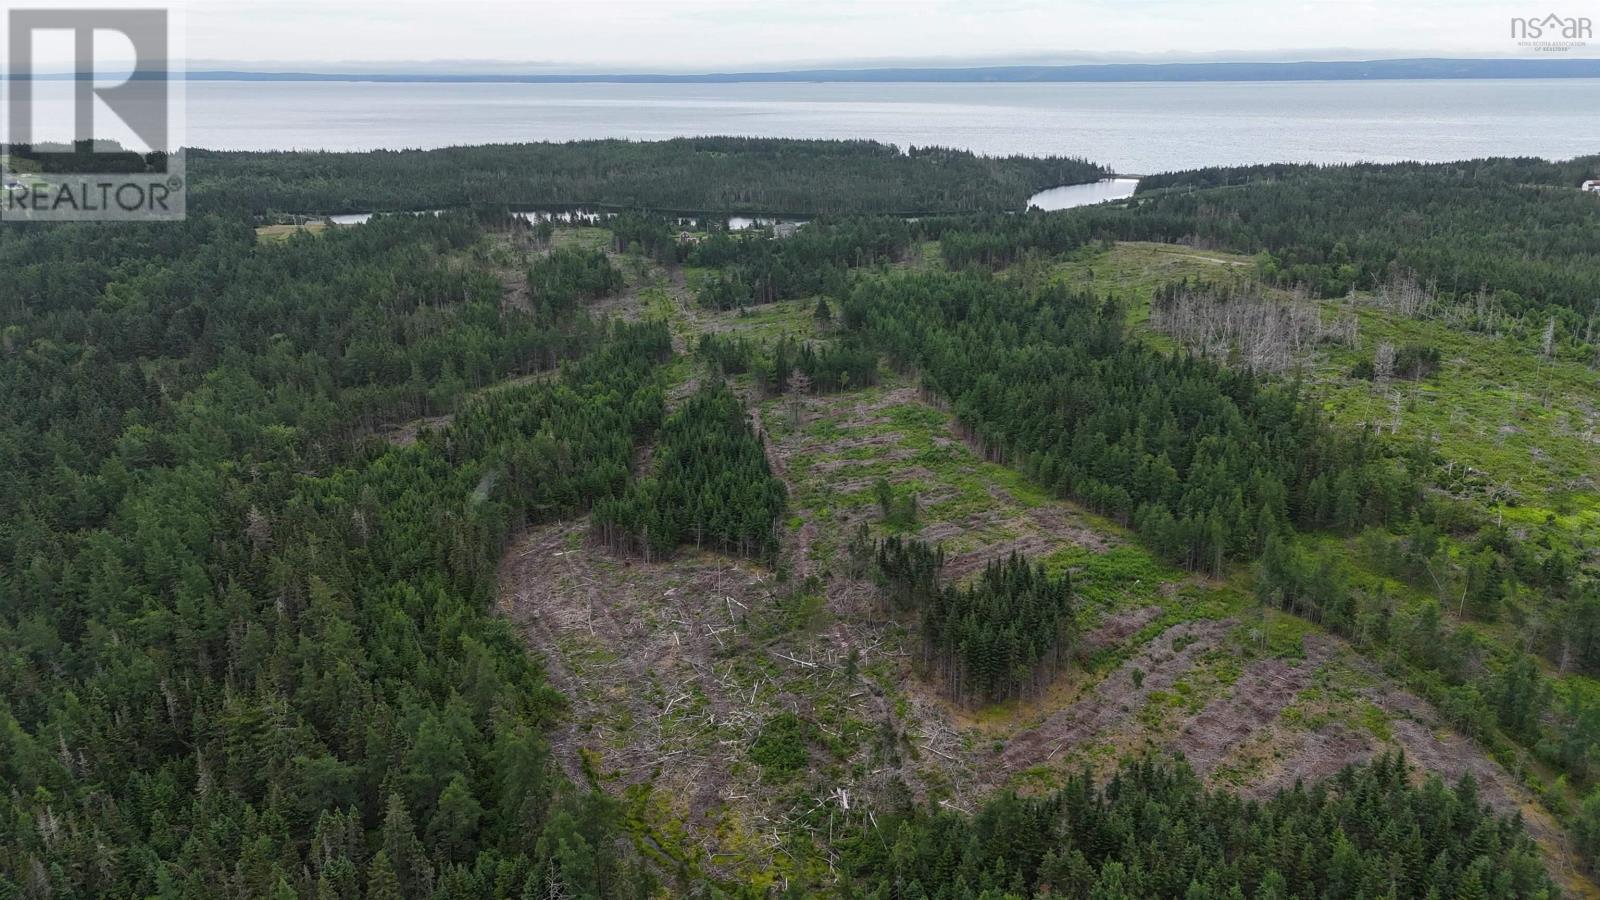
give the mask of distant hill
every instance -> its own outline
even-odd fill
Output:
[[[480,83],[772,83],[795,82],[1015,82],[1180,82],[1446,79],[1600,78],[1600,59],[1442,59],[1421,58],[1362,61],[1238,62],[1022,66],[820,69],[761,72],[685,74],[483,74],[262,72],[221,70],[188,72],[189,80]]]

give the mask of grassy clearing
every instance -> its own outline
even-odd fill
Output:
[[[921,400],[913,383],[886,371],[879,386],[826,396],[761,398],[748,375],[735,381],[753,405],[790,492],[785,565],[772,573],[698,553],[659,565],[606,558],[569,530],[521,583],[553,585],[556,598],[532,597],[527,604],[556,636],[543,645],[556,668],[580,684],[571,691],[576,739],[598,780],[623,793],[641,846],[695,877],[766,890],[792,879],[826,882],[825,820],[834,790],[847,787],[853,803],[868,802],[893,773],[920,796],[966,808],[992,788],[1046,789],[1085,764],[1104,771],[1128,751],[1172,749],[1180,731],[1202,716],[1213,738],[1239,719],[1226,712],[1280,688],[1260,673],[1294,673],[1286,704],[1219,761],[1211,780],[1250,791],[1298,765],[1314,771],[1320,750],[1348,731],[1391,746],[1402,723],[1379,703],[1392,684],[1346,647],[1327,660],[1328,640],[1314,624],[1257,605],[1248,571],[1222,579],[1201,579],[1160,562],[1117,526],[1052,496],[1009,467],[984,460],[957,436],[949,413]],[[872,586],[849,576],[848,540],[861,523],[877,538],[896,531],[943,544],[955,570],[1016,550],[1073,575],[1081,603],[1082,657],[1038,698],[967,711],[952,708],[915,674],[917,638],[911,623],[888,620],[871,604]],[[727,333],[767,342],[786,337],[822,340],[809,298],[725,313],[703,309],[692,300],[700,272],[669,270],[621,257],[639,315],[669,321],[681,352],[664,377],[678,387],[704,377],[704,369],[686,353],[703,332]],[[1251,258],[1158,245],[1123,245],[1084,253],[1056,266],[1055,277],[1114,290],[1130,302],[1129,319],[1144,329],[1146,302],[1156,286],[1176,278],[1234,279],[1253,271]],[[1370,421],[1382,398],[1355,396],[1372,385],[1346,378],[1351,364],[1379,340],[1416,341],[1377,310],[1361,309],[1361,347],[1309,361],[1308,375],[1340,422]],[[914,524],[892,529],[876,506],[879,478],[920,499]],[[1506,372],[1484,368],[1475,344],[1446,348],[1443,380],[1492,379]],[[1562,467],[1593,464],[1593,447],[1550,451]],[[1426,425],[1442,398],[1405,417],[1399,439]],[[1425,594],[1388,579],[1401,610],[1423,602]],[[1583,389],[1580,372],[1552,373],[1553,393]],[[561,229],[557,241],[606,240],[598,229]],[[1358,539],[1307,537],[1358,556]],[[937,246],[924,245],[909,265],[940,265]],[[1568,690],[1600,691],[1600,682],[1571,680]],[[1520,428],[1556,434],[1536,416]],[[1549,497],[1505,511],[1555,506]],[[1544,469],[1515,475],[1536,484]]]
[[[1572,533],[1600,528],[1600,373],[1578,362],[1545,359],[1519,344],[1497,336],[1464,332],[1439,322],[1410,319],[1373,306],[1365,295],[1322,303],[1327,315],[1356,315],[1360,333],[1355,346],[1324,348],[1306,360],[1302,372],[1332,420],[1350,427],[1372,427],[1405,446],[1429,439],[1447,461],[1439,486],[1453,494],[1474,501],[1510,523],[1526,526],[1550,524]],[[1253,276],[1253,258],[1162,244],[1128,243],[1086,251],[1056,266],[1054,276],[1074,285],[1094,287],[1128,301],[1130,322],[1154,345],[1171,347],[1170,340],[1147,329],[1149,298],[1158,285],[1185,278],[1220,283]],[[1420,381],[1396,379],[1380,384],[1349,375],[1358,360],[1371,360],[1379,343],[1394,345],[1417,344],[1439,348],[1443,361],[1438,372]]]
[[[302,224],[279,224],[260,226],[255,229],[258,243],[274,243],[286,241],[292,236],[298,234],[316,234],[326,230],[329,226],[326,222],[316,221]]]
[[[785,337],[797,340],[806,340],[819,337],[814,316],[817,301],[815,297],[781,301],[750,307],[741,310],[721,311],[706,310],[704,314],[704,328],[711,331],[736,333],[753,340],[771,343]]]
[[[811,547],[813,560],[825,570],[837,568],[842,542],[859,523],[866,523],[874,536],[881,537],[898,530],[943,545],[950,556],[997,550],[1027,538],[1054,542],[1053,550],[1070,541],[1074,534],[1093,535],[1097,543],[1122,540],[1117,530],[1051,498],[1012,469],[983,460],[954,435],[950,415],[919,400],[912,385],[889,374],[879,386],[846,394],[807,398],[797,404],[789,398],[772,398],[762,403],[762,418],[774,441],[784,446],[798,519],[794,525],[815,528],[819,535]],[[917,515],[913,526],[895,529],[883,521],[875,489],[880,478],[889,482],[898,494],[916,494]],[[1048,534],[1047,516],[1059,516],[1065,529],[1058,535]]]
[[[1313,371],[1324,408],[1339,422],[1380,426],[1402,442],[1433,437],[1437,447],[1454,465],[1442,486],[1459,496],[1471,497],[1514,522],[1537,525],[1553,515],[1562,528],[1579,529],[1600,526],[1600,496],[1594,479],[1600,471],[1600,441],[1595,436],[1600,420],[1600,375],[1590,368],[1565,360],[1548,360],[1502,338],[1456,331],[1439,323],[1411,320],[1373,308],[1357,306],[1361,335],[1359,347],[1332,353]],[[1444,359],[1439,371],[1421,382],[1398,380],[1382,385],[1348,377],[1349,369],[1360,359],[1369,359],[1380,342],[1398,346],[1415,343],[1439,348]]]
[[[1255,260],[1251,257],[1217,251],[1205,251],[1182,246],[1157,243],[1128,242],[1115,244],[1109,249],[1092,246],[1072,255],[1054,268],[1054,277],[1077,288],[1091,288],[1118,297],[1128,304],[1130,323],[1138,326],[1147,322],[1149,301],[1158,286],[1186,278],[1206,283],[1224,284],[1248,279],[1255,272]]]
[[[1426,443],[1434,459],[1433,486],[1479,510],[1486,520],[1503,522],[1518,539],[1569,547],[1579,560],[1600,525],[1600,375],[1585,362],[1545,357],[1526,338],[1467,332],[1440,321],[1409,318],[1377,306],[1370,295],[1360,294],[1320,303],[1326,317],[1356,317],[1357,339],[1350,345],[1323,345],[1302,359],[1297,374],[1334,424],[1369,429],[1402,452]],[[1123,298],[1134,331],[1151,345],[1171,350],[1174,342],[1148,327],[1148,301],[1157,285],[1184,278],[1220,283],[1254,276],[1251,258],[1158,245],[1124,244],[1090,249],[1054,266],[1054,277]],[[1526,645],[1518,616],[1536,614],[1543,598],[1525,591],[1498,622],[1464,621],[1457,616],[1461,586],[1446,579],[1444,589],[1406,584],[1377,570],[1361,536],[1299,535],[1303,545],[1345,560],[1359,589],[1389,597],[1400,616],[1415,614],[1425,603],[1438,602],[1456,629],[1470,633],[1490,652],[1484,664],[1492,670]],[[1335,724],[1388,746],[1394,742],[1390,714],[1351,690],[1324,687],[1309,692],[1284,714],[1291,729],[1320,730]],[[1423,379],[1372,381],[1351,374],[1359,362],[1370,362],[1381,345],[1431,347],[1440,353],[1439,369]],[[1558,676],[1546,666],[1559,695],[1597,696],[1600,682],[1578,676]],[[1273,616],[1267,640],[1273,654],[1292,654],[1301,641],[1276,632],[1293,618]],[[1229,781],[1246,787],[1272,759],[1241,760]],[[1459,538],[1443,540],[1445,557],[1459,562],[1467,547]],[[1542,785],[1520,764],[1501,760],[1538,793]],[[1350,665],[1329,666],[1339,680],[1353,678]],[[1419,679],[1401,673],[1400,681],[1425,694]],[[1392,672],[1410,671],[1379,648]],[[1283,752],[1274,741],[1258,750]],[[1458,762],[1466,757],[1453,750],[1445,758]],[[1247,589],[1248,575],[1233,580]]]
[[[578,227],[561,227],[554,230],[550,243],[552,248],[568,248],[584,250],[604,249],[612,244],[612,232],[608,229],[596,226],[580,226]]]

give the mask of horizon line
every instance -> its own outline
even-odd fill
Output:
[[[544,84],[608,83],[667,84],[832,82],[837,83],[889,82],[1000,83],[1183,81],[1450,80],[1529,78],[1600,78],[1600,57],[1540,58],[1498,57],[1399,57],[1362,60],[1227,61],[1081,63],[1056,65],[1022,64],[963,66],[915,66],[899,65],[801,68],[761,71],[563,73],[555,72],[504,73],[476,72],[263,70],[251,68],[206,68],[177,72],[149,70],[130,73],[130,81],[171,76],[186,81],[207,81]],[[71,72],[31,74],[29,80],[67,80],[84,76]]]

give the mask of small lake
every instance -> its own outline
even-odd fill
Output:
[[[533,224],[546,221],[558,224],[579,225],[597,225],[611,213],[578,209],[562,209],[558,210],[537,210],[515,211],[510,214]],[[806,222],[802,219],[784,219],[761,217],[730,216],[726,219],[729,230],[739,231],[757,227],[767,227],[786,222],[798,225]],[[327,221],[333,225],[345,226],[365,224],[377,214],[370,212],[358,213],[336,214],[326,216]],[[683,227],[697,227],[700,221],[716,221],[715,217],[698,218],[679,216],[673,219],[676,224]],[[426,210],[411,213],[417,215],[431,213],[438,216],[443,210]]]
[[[732,231],[741,231],[756,227],[770,227],[774,225],[788,223],[788,224],[803,225],[807,221],[803,219],[784,219],[761,217],[730,216],[727,220],[728,229]]]
[[[1133,195],[1139,182],[1137,178],[1119,178],[1103,179],[1097,182],[1056,187],[1039,192],[1028,200],[1027,208],[1036,208],[1046,211],[1060,210],[1127,198]]]
[[[1115,177],[1085,184],[1067,185],[1044,190],[1030,197],[1025,208],[1036,208],[1046,211],[1061,210],[1131,197],[1140,181],[1136,178]],[[513,215],[535,224],[542,221],[573,225],[583,224],[598,225],[608,213],[579,209],[515,211]],[[808,220],[767,217],[730,216],[725,220],[730,231],[740,231],[756,228],[765,228],[784,223],[803,225]],[[335,225],[355,225],[367,223],[375,213],[332,214],[326,217],[329,223]],[[676,224],[685,227],[696,226],[696,218],[675,217]],[[413,213],[419,215],[428,212],[438,215],[441,209]]]

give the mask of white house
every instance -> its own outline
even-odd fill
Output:
[[[1596,179],[1585,181],[1582,185],[1582,190],[1589,192],[1600,193],[1600,179]]]

